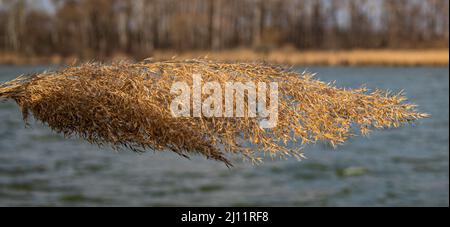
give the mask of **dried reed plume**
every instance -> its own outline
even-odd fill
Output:
[[[126,147],[138,153],[150,149],[157,151],[172,151],[185,157],[197,154],[231,165],[227,154],[238,154],[253,161],[261,161],[262,154],[272,157],[302,157],[300,146],[326,140],[334,146],[342,143],[359,131],[365,135],[372,129],[394,127],[429,116],[415,111],[415,106],[405,103],[406,99],[400,94],[390,94],[384,91],[377,90],[370,92],[363,88],[353,90],[336,88],[333,84],[329,84],[313,79],[309,73],[300,74],[283,68],[259,63],[227,63],[202,60],[183,61],[143,62],[134,64],[120,63],[109,65],[90,63],[67,68],[57,72],[47,72],[30,76],[23,76],[0,85],[0,99],[14,99],[20,107],[25,123],[30,113],[38,120],[46,124],[53,130],[66,136],[78,135],[93,144],[110,145],[114,148]],[[204,81],[279,82],[279,116],[278,125],[272,129],[264,129],[260,127],[258,118],[173,118],[170,111],[170,105],[175,95],[170,93],[173,82],[184,81],[192,85],[192,73],[202,74]]]

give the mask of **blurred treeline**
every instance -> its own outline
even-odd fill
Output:
[[[276,48],[288,46],[300,49],[305,49],[402,48],[448,48],[449,32],[449,0],[443,0],[27,0],[0,0],[0,51],[18,53],[29,56],[42,56],[54,54],[83,57],[96,56],[109,56],[120,53],[137,57],[149,55],[155,49],[165,49],[181,51],[196,50],[217,50],[243,47],[266,51]]]

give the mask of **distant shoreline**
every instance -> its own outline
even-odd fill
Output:
[[[324,50],[311,50],[303,51],[292,49],[279,49],[265,52],[261,51],[257,52],[249,49],[233,49],[231,50],[224,50],[215,52],[211,51],[188,51],[180,53],[173,51],[164,51],[160,50],[154,51],[150,57],[155,60],[161,60],[170,59],[174,57],[178,59],[199,58],[205,57],[212,59],[226,61],[266,61],[272,63],[294,65],[329,66],[449,66],[449,49],[428,49],[406,50],[382,49],[384,50],[340,50],[336,51]],[[55,64],[69,64],[89,60],[78,60],[74,57],[63,57],[55,55],[48,57],[29,57],[8,53],[0,53],[0,65],[32,65]],[[127,60],[134,61],[138,60],[123,54],[117,54],[112,57],[101,61],[114,61]]]

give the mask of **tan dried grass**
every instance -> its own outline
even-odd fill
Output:
[[[415,106],[407,103],[405,98],[400,94],[390,94],[382,90],[369,91],[363,88],[353,90],[336,88],[333,84],[329,84],[313,79],[311,74],[306,73],[300,74],[292,70],[260,63],[224,63],[197,59],[185,61],[143,62],[134,64],[128,63],[118,63],[110,65],[91,63],[71,67],[55,72],[47,72],[30,76],[24,76],[0,85],[0,99],[14,99],[20,107],[26,122],[30,113],[38,120],[45,123],[53,130],[66,136],[79,136],[94,144],[103,145],[110,145],[115,148],[125,147],[137,152],[141,152],[149,149],[157,151],[172,151],[185,157],[197,153],[232,166],[227,154],[238,154],[247,159],[257,162],[261,161],[261,153],[273,157],[292,157],[303,158],[300,146],[289,146],[290,142],[304,145],[326,140],[334,146],[342,143],[357,133],[351,125],[357,125],[363,134],[367,134],[370,130],[391,127],[398,127],[406,123],[429,116],[415,111]],[[175,96],[170,92],[173,82],[184,81],[192,85],[192,73],[201,74],[204,81],[279,82],[279,118],[277,127],[269,130],[260,127],[258,118],[173,118],[170,111],[170,104]]]

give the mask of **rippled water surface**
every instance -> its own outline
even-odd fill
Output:
[[[317,77],[325,81],[336,80],[338,86],[355,88],[364,83],[368,88],[383,88],[397,91],[405,89],[409,98],[420,106],[420,110],[432,114],[433,118],[424,120],[410,127],[373,133],[369,138],[356,137],[334,151],[321,143],[306,149],[307,160],[300,162],[294,160],[280,161],[268,161],[259,167],[242,163],[230,170],[222,164],[198,158],[186,160],[169,153],[149,153],[138,155],[128,152],[116,152],[91,145],[77,139],[66,140],[38,123],[32,123],[30,128],[25,128],[16,104],[12,102],[0,102],[0,206],[204,206],[404,206],[449,206],[449,68],[405,68],[363,67],[341,68],[321,67],[307,69],[318,73]],[[48,67],[20,67],[0,66],[0,81],[11,79],[23,73],[40,72]],[[298,67],[299,71],[306,68]]]

